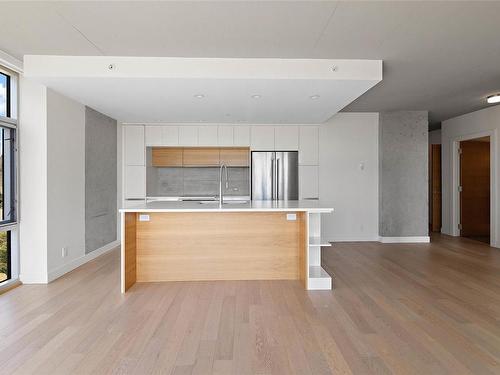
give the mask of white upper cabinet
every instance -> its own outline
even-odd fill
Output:
[[[220,146],[233,146],[234,144],[234,133],[233,126],[222,125],[218,127],[218,140],[217,145]]]
[[[179,127],[177,126],[161,126],[162,130],[161,139],[162,137],[162,146],[175,146],[179,145]]]
[[[179,126],[179,146],[198,146],[198,127],[196,126]]]
[[[299,147],[299,165],[319,165],[319,127],[314,125],[307,125],[305,126],[300,126]]]
[[[319,199],[319,166],[299,166],[299,199]]]
[[[233,142],[234,146],[246,146],[246,147],[250,146],[250,126],[244,125],[235,125],[233,128]]]
[[[145,145],[148,146],[161,146],[162,144],[162,126],[161,126],[147,125],[149,126],[145,126]]]
[[[144,126],[140,125],[136,125],[132,126],[124,126],[124,136],[125,140],[124,144],[125,158],[125,165],[145,166],[145,141],[144,137],[145,135]]]
[[[145,146],[177,146],[179,143],[179,131],[177,126],[165,126],[153,125],[149,125],[145,127]]]
[[[198,126],[198,145],[203,146],[217,146],[218,140],[218,127],[215,125],[202,125]]]
[[[274,150],[275,148],[275,126],[251,126],[251,149],[259,151]]]
[[[299,131],[298,126],[275,126],[275,149],[285,151],[295,151],[299,149]]]

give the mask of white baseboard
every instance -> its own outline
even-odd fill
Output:
[[[342,236],[338,237],[328,238],[326,240],[329,242],[378,242],[380,237],[376,236],[370,236],[362,237],[364,236],[359,237],[358,235],[358,237],[352,236],[354,237],[346,236],[344,237]]]
[[[430,237],[428,236],[419,236],[397,237],[384,237],[382,236],[378,238],[381,243],[429,243],[430,241]]]
[[[24,284],[46,284],[48,283],[46,274],[37,276],[35,275],[30,275],[26,276],[22,274],[19,274],[19,280]]]
[[[86,263],[106,253],[120,245],[120,241],[117,240],[110,243],[83,256],[73,260],[66,264],[48,273],[48,281],[49,283],[65,274]],[[24,279],[22,283],[26,283]]]

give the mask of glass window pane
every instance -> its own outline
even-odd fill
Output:
[[[10,279],[11,275],[10,270],[10,255],[11,245],[10,236],[10,232],[0,232],[0,282]]]
[[[7,83],[8,77],[0,72],[0,116],[8,117],[7,116]]]
[[[15,220],[15,215],[14,208],[15,210],[14,197],[15,190],[14,171],[14,130],[8,128],[0,127],[0,224],[11,222]]]

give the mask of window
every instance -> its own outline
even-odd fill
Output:
[[[0,233],[0,283],[11,278],[11,231],[4,231]]]
[[[6,117],[10,117],[10,76],[4,73],[0,72],[0,116]]]
[[[17,123],[16,119],[17,105],[17,98],[16,89],[17,76],[15,73],[3,68],[0,65],[0,283],[17,278],[18,268],[16,209],[17,205],[16,194],[17,190],[16,185],[16,139]]]
[[[15,189],[14,156],[15,130],[7,127],[0,126],[0,225],[15,222]]]

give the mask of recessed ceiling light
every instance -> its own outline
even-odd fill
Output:
[[[320,95],[314,95],[310,96],[310,99],[315,100],[320,98]]]
[[[201,94],[197,94],[193,96],[196,97],[194,98],[201,99],[205,97],[205,95]]]
[[[500,93],[498,94],[491,95],[487,97],[487,103],[492,104],[496,103],[500,103]]]
[[[261,95],[257,94],[255,94],[251,96],[253,99],[260,99],[261,97]]]

